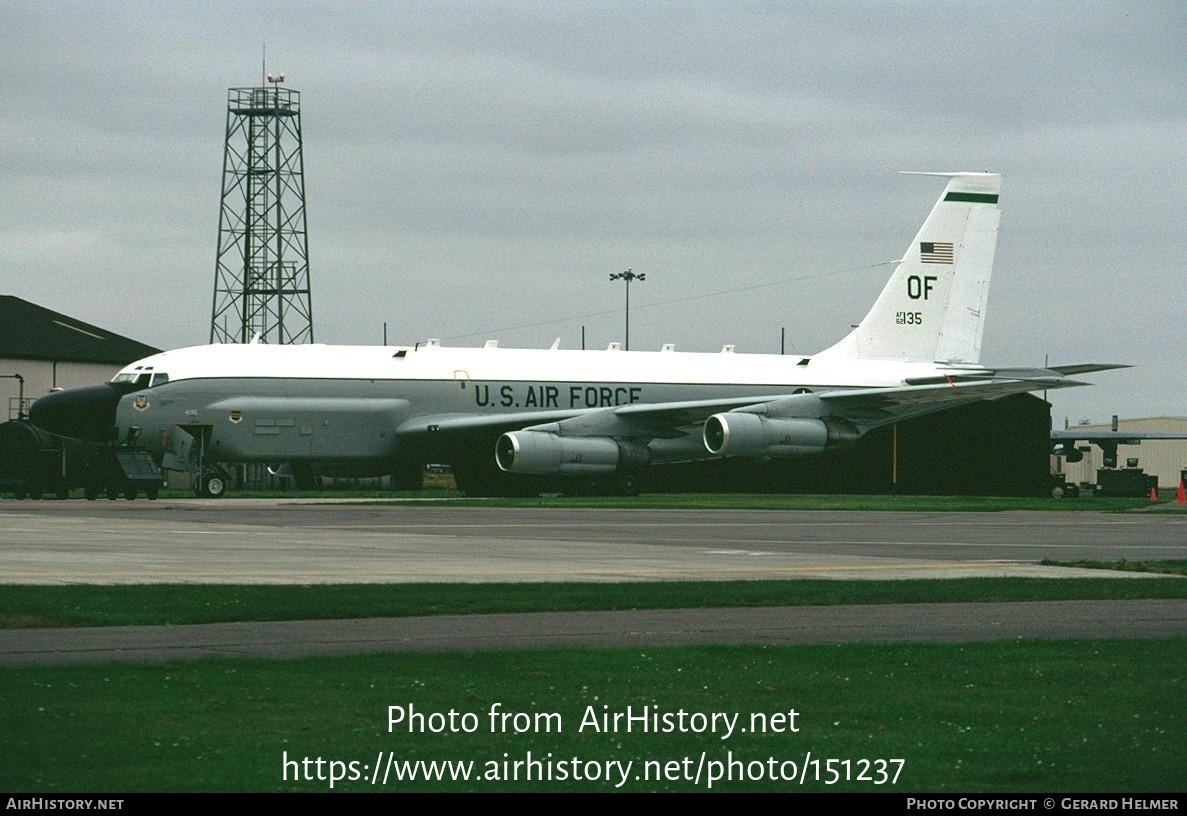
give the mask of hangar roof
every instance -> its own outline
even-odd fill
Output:
[[[10,295],[0,295],[0,357],[19,359],[111,364],[122,365],[158,352],[155,348]]]

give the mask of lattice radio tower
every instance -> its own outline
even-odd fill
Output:
[[[262,87],[229,89],[216,270],[210,337],[211,343],[247,343],[256,340],[278,344],[313,342],[299,92],[280,87],[285,75],[267,75]]]

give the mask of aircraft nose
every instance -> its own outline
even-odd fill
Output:
[[[30,410],[30,419],[34,425],[52,433],[91,442],[106,443],[112,441],[114,437],[116,406],[123,392],[109,384],[72,389],[49,394],[35,401]]]

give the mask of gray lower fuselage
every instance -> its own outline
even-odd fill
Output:
[[[399,454],[412,453],[447,463],[460,444],[457,434],[437,442],[431,434],[411,435],[402,432],[417,425],[417,417],[480,416],[539,414],[541,422],[601,409],[637,403],[666,403],[705,399],[763,397],[818,389],[802,386],[647,383],[433,380],[245,378],[178,379],[157,387],[133,391],[120,400],[116,413],[118,443],[147,449],[159,458],[177,447],[178,429],[203,438],[203,456],[209,462],[388,462]],[[476,443],[491,441],[499,429],[495,426],[466,435]],[[699,449],[701,425],[686,426],[690,451]]]

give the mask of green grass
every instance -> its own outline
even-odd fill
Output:
[[[461,497],[448,499],[450,506],[589,508],[602,509],[637,509],[822,510],[940,512],[1057,511],[1125,512],[1151,507],[1148,500],[1127,498],[1091,498],[1064,500],[1040,497],[1030,498],[1009,497],[774,494],[659,494],[632,496],[595,496],[577,497],[549,495],[527,498],[472,499]],[[400,505],[411,503],[408,499],[390,498],[368,503]]]
[[[282,756],[374,764],[381,751],[407,760],[473,760],[480,773],[524,757],[634,762],[625,790],[706,790],[706,778],[698,785],[679,779],[647,782],[633,779],[643,761],[678,762],[688,756],[694,773],[703,751],[707,761],[793,761],[801,768],[809,751],[826,776],[826,759],[869,759],[905,759],[897,784],[841,783],[768,781],[718,782],[714,791],[856,790],[865,791],[1181,791],[1184,782],[1182,750],[1187,743],[1187,638],[1155,640],[1011,641],[957,645],[924,644],[638,649],[566,649],[516,652],[385,655],[290,660],[222,659],[147,665],[4,669],[0,676],[0,729],[6,735],[0,789],[36,791],[42,795],[68,791],[325,791],[330,781],[282,779]],[[625,712],[627,705],[670,712],[742,714],[738,725],[748,726],[750,713],[797,713],[798,733],[655,734],[578,731],[585,710]],[[362,781],[336,783],[335,790],[612,790],[606,781],[398,783],[391,777],[385,789]],[[402,725],[388,732],[388,707],[477,715],[475,733],[412,734]],[[562,730],[549,733],[491,733],[488,711],[497,702],[505,713],[559,713]]]
[[[635,583],[430,584],[274,585],[4,586],[0,610],[0,628],[143,624],[182,624],[253,620],[321,619],[510,612],[797,605],[1098,599],[1187,598],[1187,580],[964,578],[939,580],[842,581],[821,580]]]
[[[1049,559],[1045,559],[1040,563],[1044,565],[1096,569],[1187,576],[1187,560],[1130,561],[1125,559],[1119,559],[1115,561],[1078,560],[1072,561],[1061,561]]]

